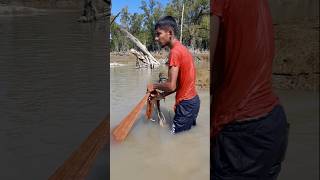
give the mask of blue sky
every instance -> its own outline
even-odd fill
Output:
[[[142,0],[112,0],[112,7],[111,11],[113,15],[115,15],[119,12],[122,11],[120,10],[126,6],[128,6],[128,12],[132,14],[136,12],[138,13],[142,13],[142,10],[139,8],[141,5]],[[156,1],[161,3],[162,5],[163,6],[167,4],[170,0],[156,0]],[[144,0],[148,3],[150,1],[148,0]]]

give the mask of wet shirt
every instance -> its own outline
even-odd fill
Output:
[[[177,104],[183,100],[186,100],[191,99],[197,95],[195,86],[196,74],[194,63],[192,55],[185,46],[183,46],[177,39],[173,44],[172,48],[171,48],[168,60],[169,60],[169,64],[170,68],[172,66],[179,67],[178,80],[177,78],[176,99],[176,104]]]
[[[274,106],[278,103],[278,99],[272,89],[272,63],[275,51],[274,38],[271,15],[267,0],[213,0],[212,13],[214,15],[219,16],[220,22],[219,36],[214,58],[213,70],[218,74],[214,77],[213,92],[214,90],[213,111],[213,124],[212,135],[215,136],[225,125],[234,121],[254,117],[258,117],[271,111]]]

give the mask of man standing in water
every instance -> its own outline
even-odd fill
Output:
[[[182,45],[176,37],[177,31],[177,26],[176,22],[174,18],[170,16],[167,16],[162,18],[156,23],[155,28],[156,35],[155,40],[160,44],[162,48],[166,47],[170,47],[170,52],[168,60],[168,80],[164,83],[148,84],[147,90],[150,92],[157,89],[163,91],[159,96],[154,98],[160,99],[170,94],[176,92],[175,113],[172,126],[170,131],[174,134],[185,130],[189,130],[193,125],[196,125],[196,119],[199,111],[200,105],[200,100],[197,94],[195,86],[196,72],[192,55],[185,46]]]
[[[272,18],[269,10],[268,0],[212,0],[212,30],[211,59],[213,59],[212,67],[211,84],[213,95],[211,110],[212,113],[211,118],[211,179],[216,180],[276,180],[281,168],[281,163],[284,159],[288,137],[288,126],[285,113],[279,102],[278,98],[273,91],[271,78],[272,74],[272,64],[275,52]]]

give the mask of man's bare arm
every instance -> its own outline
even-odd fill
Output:
[[[151,88],[149,84],[148,86],[148,90],[157,89],[163,91],[164,91],[165,94],[170,95],[166,93],[172,93],[176,90],[177,86],[177,80],[179,69],[179,67],[174,66],[170,66],[168,72],[168,78],[167,82],[163,83],[158,83],[152,84],[152,86]]]
[[[166,92],[161,93],[161,96],[164,97],[165,97],[177,91],[175,90],[176,91]]]

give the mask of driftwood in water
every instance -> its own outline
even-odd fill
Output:
[[[94,129],[84,142],[80,146],[80,147],[74,151],[68,159],[64,162],[62,166],[59,167],[51,177],[49,177],[49,180],[84,180],[87,176],[96,159],[97,156],[106,145],[109,144],[109,136],[108,138],[109,124],[106,117],[99,125],[96,129]]]
[[[139,51],[141,51],[145,57],[149,60],[150,65],[155,66],[160,65],[160,64],[151,54],[143,44],[135,37],[129,32],[125,29],[119,26],[120,31],[124,33],[130,40],[133,43],[139,48]]]
[[[153,65],[147,55],[146,57],[141,51],[138,51],[134,49],[130,49],[130,52],[134,55],[135,55],[137,59],[136,60],[136,66],[137,68],[146,67],[150,67],[152,70],[153,66]]]

